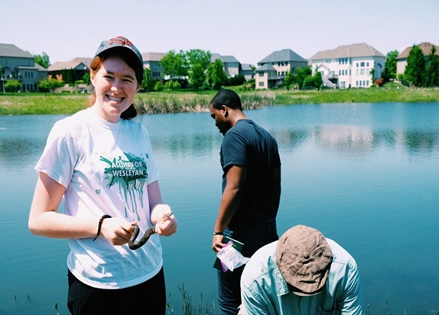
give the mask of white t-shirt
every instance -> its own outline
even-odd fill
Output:
[[[100,118],[91,107],[55,123],[48,137],[45,149],[35,168],[37,171],[44,172],[66,188],[64,199],[64,213],[72,216],[100,218],[104,213],[114,217],[122,217],[129,221],[137,220],[140,228],[139,239],[148,228],[152,227],[147,190],[147,185],[157,180],[159,175],[154,163],[148,132],[139,122],[121,119],[118,123],[111,123]],[[159,272],[163,264],[161,243],[157,234],[153,234],[145,245],[134,251],[129,249],[128,245],[114,246],[100,235],[94,242],[93,238],[71,239],[69,243],[71,250],[67,259],[68,268],[79,281],[96,288],[113,289],[130,287],[150,279]]]

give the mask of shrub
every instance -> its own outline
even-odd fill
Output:
[[[384,82],[383,78],[377,78],[374,82],[376,86],[382,87],[384,83]]]

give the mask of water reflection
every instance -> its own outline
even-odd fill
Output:
[[[281,206],[278,223],[280,233],[295,223],[305,223],[317,227],[339,242],[353,254],[361,267],[365,291],[365,300],[370,306],[371,314],[416,314],[431,314],[432,309],[438,310],[439,301],[435,288],[439,282],[438,273],[434,273],[439,258],[436,249],[439,194],[439,103],[427,104],[347,104],[283,106],[276,106],[246,112],[248,116],[269,130],[278,140],[283,165]],[[177,287],[183,285],[196,303],[201,292],[208,302],[216,295],[215,276],[212,267],[211,232],[221,195],[221,171],[218,154],[222,138],[208,113],[190,113],[186,114],[146,115],[138,118],[150,133],[155,156],[160,170],[162,192],[167,200],[179,214],[179,231],[176,238],[163,238],[165,267],[172,305],[177,309],[181,304]],[[53,310],[53,304],[57,302],[61,313],[67,313],[65,306],[65,259],[68,250],[65,242],[31,236],[26,226],[29,207],[37,175],[31,170],[42,152],[47,135],[54,122],[63,116],[0,117],[0,199],[2,203],[0,221],[5,236],[0,239],[0,248],[4,248],[0,262],[0,269],[4,281],[0,281],[0,312],[11,314],[35,313],[46,314]],[[33,303],[23,305],[19,297],[29,293]],[[13,243],[15,250],[9,250]]]
[[[407,151],[412,153],[427,152],[431,153],[438,144],[439,142],[439,132],[424,132],[408,131],[403,133],[403,140],[406,147]]]
[[[308,130],[302,129],[296,129],[294,130],[290,130],[273,132],[273,135],[277,140],[280,147],[290,148],[293,149],[303,144],[310,137],[310,133]]]
[[[366,127],[351,125],[339,126],[341,125],[333,126],[328,126],[326,125],[315,129],[312,136],[315,140],[316,144],[320,145],[325,148],[333,150],[342,153],[350,153],[354,154],[368,152],[373,148],[373,143],[374,137],[371,129]]]

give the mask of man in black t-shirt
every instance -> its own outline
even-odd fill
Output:
[[[261,127],[248,118],[243,112],[240,97],[232,90],[225,89],[218,92],[211,101],[210,110],[211,116],[219,130],[224,136],[220,152],[220,160],[223,171],[222,196],[217,218],[214,226],[212,248],[217,253],[224,245],[222,236],[228,236],[243,243],[242,253],[245,257],[249,257],[261,247],[278,239],[276,224],[276,218],[280,197],[280,166],[281,166],[277,143],[274,137]],[[218,271],[218,301],[221,314],[238,314],[238,308],[241,303],[240,292],[240,279],[243,267],[230,271]]]

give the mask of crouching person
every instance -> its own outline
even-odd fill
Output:
[[[302,225],[297,225],[286,231],[279,240],[271,243],[258,250],[250,259],[244,269],[241,279],[241,290],[242,304],[239,314],[245,315],[274,314],[282,315],[299,314],[342,314],[365,315],[359,272],[355,260],[350,254],[334,241],[326,238],[318,230]]]

